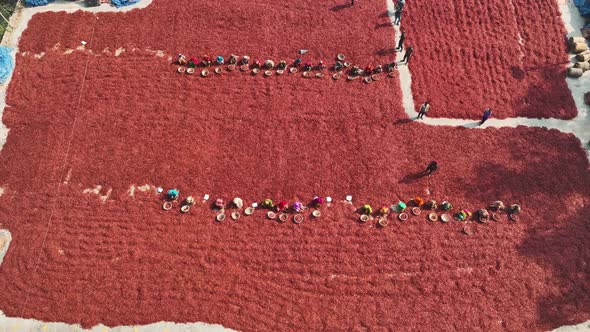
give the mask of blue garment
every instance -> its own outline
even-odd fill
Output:
[[[44,6],[49,4],[50,3],[55,1],[53,0],[25,0],[25,5],[28,7]]]
[[[590,17],[590,1],[588,0],[574,0],[573,2],[578,9],[580,13],[580,15],[586,17]]]
[[[176,189],[172,189],[168,191],[167,194],[169,198],[173,199],[177,197],[178,197],[179,193],[180,192]]]
[[[111,0],[111,3],[118,8],[125,6],[133,5],[134,4],[140,1],[141,0]]]
[[[400,9],[399,9],[395,12],[394,23],[394,24],[399,25],[401,23],[401,19],[403,11]]]
[[[12,48],[4,46],[0,46],[0,83],[4,83],[7,81],[14,69],[14,60],[11,54]]]
[[[485,110],[483,114],[482,121],[481,119],[480,124],[482,124],[488,120],[492,113],[492,110],[488,108],[488,109]]]

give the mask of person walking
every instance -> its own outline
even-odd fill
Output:
[[[402,62],[409,63],[410,58],[414,50],[413,46],[411,44],[406,50],[404,56],[402,60]]]
[[[492,111],[491,108],[488,108],[484,110],[483,114],[482,119],[479,124],[479,125],[483,125],[491,116],[492,115]]]
[[[398,0],[396,6],[400,8],[400,9],[404,9],[403,8],[405,4],[405,0]]]
[[[438,169],[438,163],[436,160],[432,160],[428,165],[424,173],[425,173],[429,176]]]
[[[430,106],[429,101],[425,101],[423,105],[420,108],[417,119],[423,119],[424,115],[429,111]]]
[[[406,35],[405,31],[403,29],[399,38],[398,45],[396,48],[396,49],[403,50],[403,43],[405,39]]]
[[[399,4],[394,14],[394,24],[398,25],[399,26],[401,22],[401,18],[403,13],[403,6],[399,6]]]

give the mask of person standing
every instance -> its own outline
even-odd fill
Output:
[[[429,111],[430,106],[429,101],[425,101],[423,105],[420,108],[417,119],[423,119],[424,115]]]
[[[401,22],[401,19],[403,11],[403,7],[398,5],[398,6],[394,14],[394,24],[395,24],[399,26]]]
[[[405,0],[398,0],[396,5],[399,9],[403,9],[403,8],[405,4]]]
[[[411,44],[406,50],[404,56],[402,60],[402,62],[409,63],[410,58],[414,50],[413,46]]]
[[[480,125],[482,125],[491,117],[492,113],[492,112],[491,108],[486,108],[483,113],[482,120],[480,121]]]
[[[425,173],[430,176],[430,175],[438,169],[438,163],[435,159],[428,164],[428,165],[424,173]]]
[[[398,45],[396,48],[396,49],[403,50],[403,43],[405,39],[406,35],[405,31],[403,29],[399,38]]]

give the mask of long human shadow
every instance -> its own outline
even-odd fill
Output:
[[[427,174],[423,171],[419,171],[419,172],[412,173],[405,176],[397,182],[400,183],[406,184],[418,182],[420,179],[425,178],[423,177]]]
[[[379,15],[378,17],[382,18],[387,17],[393,17],[394,15],[394,13],[389,11],[390,10],[386,10],[386,11]],[[388,24],[391,25],[391,23]]]
[[[396,48],[384,48],[386,49],[382,49],[374,53],[377,55],[382,56],[386,56],[391,54],[395,54],[396,52]]]
[[[333,12],[337,12],[347,8],[351,8],[353,7],[351,3],[349,1],[349,3],[337,5],[332,7],[330,10]]]
[[[384,23],[379,23],[375,25],[375,29],[377,29],[391,27],[391,22],[386,22]]]
[[[416,115],[415,117],[407,118],[402,118],[397,120],[392,124],[395,125],[401,125],[411,123],[418,119]]]

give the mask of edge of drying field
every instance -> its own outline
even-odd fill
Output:
[[[39,13],[57,11],[64,11],[69,13],[82,10],[94,13],[107,12],[124,12],[136,9],[140,9],[148,7],[152,2],[152,0],[143,0],[133,5],[118,9],[112,6],[103,4],[97,7],[85,7],[78,2],[74,2],[65,0],[56,0],[52,5],[29,8],[23,7],[22,3],[18,3],[14,13],[9,19],[12,30],[6,32],[3,37],[0,45],[13,48],[11,54],[16,64],[16,54],[18,51],[18,42],[22,34],[27,27],[29,22],[33,15]],[[0,84],[0,120],[6,106],[6,97],[7,89],[12,78],[12,73],[5,84]],[[9,129],[0,121],[0,151],[6,141]]]
[[[590,152],[588,148],[590,137],[590,114],[589,107],[584,104],[583,97],[585,91],[590,84],[590,75],[586,74],[578,79],[566,78],[567,84],[572,94],[579,114],[572,120],[519,118],[499,119],[489,119],[484,126],[479,126],[472,120],[440,118],[425,118],[424,123],[437,126],[460,126],[468,128],[505,127],[527,126],[532,127],[543,127],[567,133],[572,133],[582,142],[590,159]],[[0,310],[0,328],[10,328],[14,331],[112,331],[140,331],[144,332],[157,331],[204,331],[208,332],[233,331],[217,324],[160,322],[141,326],[119,326],[110,328],[100,324],[90,329],[83,329],[78,325],[53,322],[49,323],[31,319],[15,318],[7,317]],[[144,8],[149,6],[153,0],[144,0],[134,5],[119,9],[106,5],[86,8],[78,3],[64,0],[58,0],[46,7],[24,8],[19,4],[10,20],[10,25],[15,28],[5,34],[0,45],[12,47],[12,57],[16,58],[19,39],[34,14],[52,11],[60,11],[73,12],[79,10],[83,10],[95,13],[102,12],[118,12]],[[404,109],[410,118],[415,119],[417,115],[411,89],[411,75],[407,66],[401,65],[399,69]],[[559,4],[560,10],[564,24],[568,33],[567,37],[580,35],[578,30],[583,24],[583,20],[579,15],[575,15],[577,10],[570,0]],[[0,265],[11,241],[10,232],[0,229]],[[590,321],[576,325],[561,327],[553,331],[564,332],[586,331],[590,330]],[[0,119],[6,106],[6,93],[12,74],[5,84],[0,84]],[[0,151],[6,141],[8,130],[0,120]],[[393,0],[387,0],[387,8],[391,14],[394,7]],[[399,28],[392,24],[398,36]],[[402,56],[399,52],[397,61],[401,60]],[[0,197],[3,192],[0,186]]]
[[[56,322],[48,323],[32,319],[13,318],[7,317],[0,311],[0,327],[8,329],[9,327],[13,331],[33,331],[56,332],[104,332],[108,331],[113,332],[142,332],[183,331],[216,332],[228,332],[235,331],[216,324],[217,325],[202,323],[183,323],[161,322],[140,326],[121,326],[110,328],[101,324],[97,325],[90,329],[84,329],[79,326]]]

